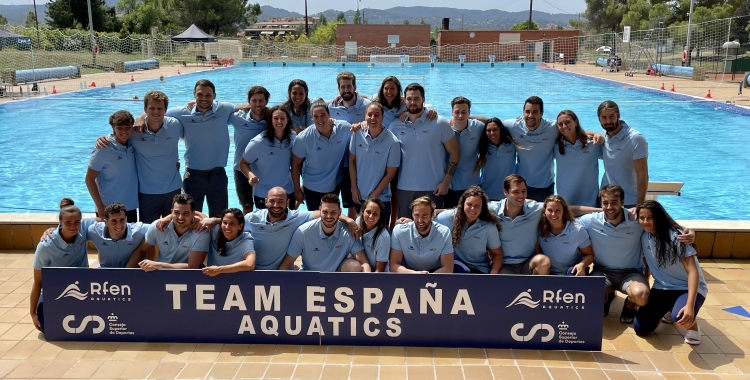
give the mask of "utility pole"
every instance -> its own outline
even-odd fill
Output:
[[[688,24],[687,33],[687,38],[685,50],[687,50],[687,57],[686,66],[690,66],[691,57],[692,53],[691,44],[691,36],[692,22],[694,6],[694,0],[690,0],[690,7]]]
[[[532,26],[532,14],[533,4],[533,0],[530,0],[529,18],[527,28],[527,30],[531,30]]]
[[[309,30],[308,17],[307,0],[305,0],[305,26],[306,36],[309,37]]]
[[[92,49],[93,65],[95,68],[97,64],[97,61],[96,52],[94,48],[96,44],[96,40],[94,35],[93,26],[92,10],[91,5],[91,0],[87,0],[88,11],[89,25],[90,36]]]

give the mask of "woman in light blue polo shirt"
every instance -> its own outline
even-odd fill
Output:
[[[287,194],[292,194],[294,190],[290,170],[291,166],[292,146],[297,134],[293,130],[292,120],[288,109],[278,105],[271,108],[268,113],[271,120],[266,122],[266,129],[250,141],[245,148],[240,165],[241,170],[248,180],[249,184],[254,187],[254,204],[257,209],[265,209],[265,199],[270,189],[277,186],[283,187]]]
[[[383,105],[384,110],[382,123],[387,129],[391,122],[399,118],[402,113],[406,111],[406,106],[402,100],[402,95],[403,91],[402,86],[398,78],[394,76],[385,77],[377,94],[373,98],[373,100]]]
[[[637,206],[636,211],[639,223],[644,231],[641,236],[642,251],[654,280],[647,305],[640,307],[636,313],[633,326],[636,333],[642,337],[655,330],[666,313],[671,310],[671,318],[677,326],[687,330],[684,337],[685,342],[692,345],[700,344],[701,334],[696,317],[705,300],[708,290],[697,256],[696,250],[693,244],[687,245],[679,242],[677,237],[684,229],[671,218],[660,203],[649,199]]]
[[[377,198],[368,198],[363,202],[357,222],[363,232],[362,243],[366,255],[372,269],[376,272],[386,272],[390,252],[391,238],[387,228],[389,220],[384,217],[387,209],[383,201]]]
[[[56,267],[89,268],[86,245],[88,227],[96,221],[92,218],[82,219],[82,214],[71,198],[63,198],[59,205],[59,227],[54,230],[49,238],[41,242],[37,246],[33,261],[34,275],[32,288],[30,296],[30,313],[34,326],[44,333],[43,319],[42,278],[42,267]],[[74,285],[70,285],[65,292],[65,297],[71,296],[75,297],[81,291]]]
[[[494,117],[489,119],[485,123],[485,132],[481,136],[478,147],[479,156],[473,169],[474,174],[480,173],[480,185],[491,201],[498,201],[505,198],[504,191],[504,179],[509,175],[515,173],[517,144],[511,136],[509,132],[500,119]]]
[[[211,242],[207,259],[208,266],[202,269],[203,273],[210,276],[214,276],[224,273],[233,273],[254,270],[255,266],[256,256],[252,237],[247,232],[243,232],[244,226],[244,216],[241,210],[235,208],[225,209],[222,214],[221,223],[214,226],[211,231]]]
[[[291,112],[291,118],[296,132],[298,133],[313,124],[311,101],[309,98],[309,90],[305,81],[300,79],[293,79],[288,86],[288,100],[281,105]]]
[[[599,207],[597,200],[599,185],[599,160],[602,155],[602,145],[595,145],[580,125],[577,115],[572,110],[562,110],[557,117],[557,126],[560,133],[558,137],[557,145],[553,151],[556,162],[556,181],[557,193],[565,199],[569,204],[594,207]]]
[[[551,263],[550,274],[557,275],[569,275],[582,276],[586,275],[587,269],[594,261],[594,251],[588,233],[583,225],[577,223],[565,199],[558,195],[551,195],[545,199],[539,227],[539,238],[537,244],[537,250],[549,257]]]

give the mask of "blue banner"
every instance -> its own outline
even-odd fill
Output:
[[[326,345],[385,345],[451,347],[483,347],[562,350],[600,350],[603,324],[604,278],[598,277],[433,274],[425,275],[257,271],[208,277],[197,270],[161,270],[149,273],[136,269],[43,268],[45,336],[49,340],[248,343]]]

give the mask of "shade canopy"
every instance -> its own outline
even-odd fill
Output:
[[[194,24],[193,23],[190,27],[180,34],[172,37],[171,39],[174,41],[199,42],[216,42],[217,38],[206,33]]]

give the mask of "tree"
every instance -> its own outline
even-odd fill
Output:
[[[139,0],[131,12],[125,14],[122,18],[122,31],[130,33],[149,34],[152,27],[159,29],[163,29],[171,26],[175,29],[183,29],[184,27],[181,23],[177,21],[175,5],[172,0]],[[121,0],[117,6],[130,6]]]
[[[404,25],[408,25],[410,24],[408,19],[404,19],[403,24]]]
[[[49,25],[53,28],[73,28],[78,24],[87,29],[89,26],[87,0],[53,0],[48,3],[48,8],[46,12]],[[103,0],[91,0],[93,29],[102,32],[111,32],[119,29],[120,25],[119,21],[114,17],[116,12],[115,7],[108,7]]]
[[[420,21],[420,25],[425,25],[426,23],[423,17],[422,19],[421,17]]]
[[[179,10],[178,15],[178,19],[183,26],[194,24],[208,33],[213,34],[234,34],[238,29],[242,29],[257,19],[261,12],[260,4],[248,4],[248,0],[174,0],[176,9]]]
[[[735,25],[733,29],[735,32],[736,38],[740,38],[741,40],[746,41],[750,32],[750,12],[750,0],[745,0],[738,8],[735,12],[735,16],[739,18],[734,19]]]
[[[319,25],[311,34],[309,38],[310,42],[314,44],[331,45],[336,43],[336,36],[337,26],[342,23],[337,22],[330,22],[325,25]]]
[[[627,10],[626,0],[585,0],[587,7],[584,15],[590,22],[590,26],[594,31],[607,32],[618,29],[623,17]]]
[[[134,11],[138,8],[139,4],[139,0],[119,0],[116,5],[116,10],[124,14],[126,14],[130,13]]]
[[[354,12],[354,21],[352,21],[352,24],[358,25],[362,23],[362,22],[360,19],[359,9],[356,9],[358,10]]]
[[[33,11],[29,11],[27,14],[26,19],[23,25],[27,28],[35,28],[36,26],[36,17]]]
[[[384,23],[384,25],[389,25],[392,23],[388,20],[387,19]]]
[[[1,14],[0,15],[0,25],[4,25],[8,24],[8,19],[7,21],[6,17]]]
[[[529,30],[528,26],[529,24],[528,20],[515,24],[509,29],[512,30]],[[532,21],[531,28],[530,30],[540,30],[539,26],[536,22]]]
[[[319,23],[322,25],[327,25],[327,20],[324,14],[322,13],[320,13],[319,18]]]
[[[336,22],[342,24],[346,24],[346,17],[343,11],[337,15]]]

